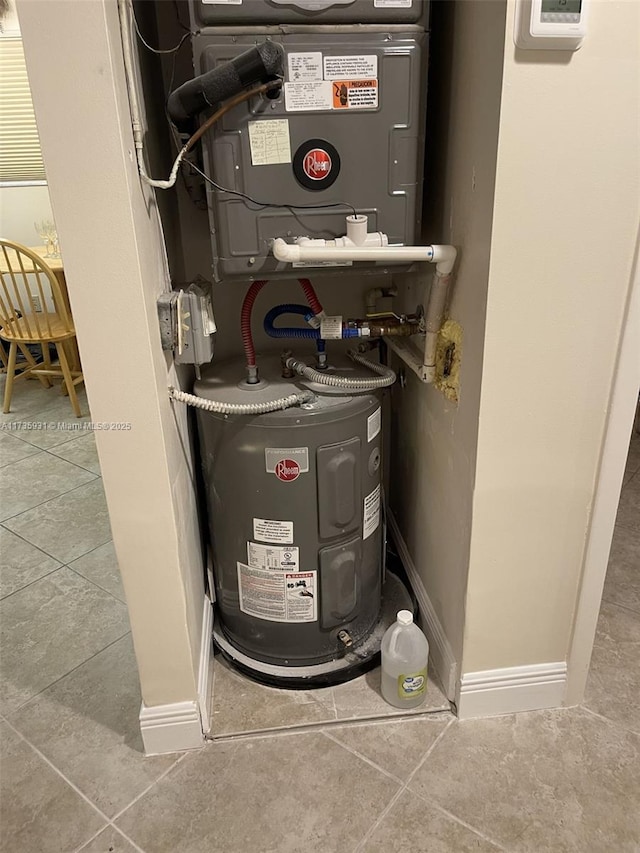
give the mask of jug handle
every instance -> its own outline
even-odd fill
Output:
[[[389,648],[390,654],[395,654],[396,651],[397,639],[398,636],[402,627],[402,626],[396,624],[396,625],[391,635],[390,639]]]

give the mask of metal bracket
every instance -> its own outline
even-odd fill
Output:
[[[434,380],[423,363],[421,357],[414,348],[409,341],[401,338],[389,337],[385,336],[384,340],[391,350],[417,375],[421,382],[428,384]]]

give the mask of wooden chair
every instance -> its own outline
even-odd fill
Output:
[[[81,370],[71,370],[65,344],[75,340],[75,330],[71,316],[63,300],[59,283],[53,271],[39,256],[23,245],[0,238],[0,248],[4,262],[0,268],[1,283],[0,292],[0,337],[9,343],[9,350],[3,412],[9,413],[14,380],[32,375],[37,377],[46,388],[52,386],[48,376],[62,376],[62,391],[68,393],[75,416],[80,417],[81,413],[75,387],[84,380]],[[43,363],[38,365],[25,344],[42,344]],[[16,375],[16,360],[19,347],[28,363],[20,374]],[[52,365],[49,354],[49,343],[55,344],[60,366]]]

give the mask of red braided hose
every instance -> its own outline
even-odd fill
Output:
[[[252,334],[251,325],[252,308],[257,296],[262,289],[268,282],[267,280],[260,280],[252,283],[247,292],[243,301],[241,313],[241,331],[245,355],[247,363],[247,367],[255,367],[256,363],[256,357]]]

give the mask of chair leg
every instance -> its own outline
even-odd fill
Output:
[[[3,411],[5,414],[10,412],[10,408],[16,363],[17,351],[17,342],[11,342],[10,346],[4,397],[4,404]]]
[[[81,411],[67,357],[63,342],[56,342],[55,346],[57,351],[64,379],[74,413],[77,417],[81,417]]]
[[[6,351],[2,342],[0,342],[0,361],[4,370],[6,370],[8,366],[8,357]]]
[[[18,346],[30,368],[37,368],[37,363],[31,354],[27,346],[19,343]],[[52,387],[52,383],[47,376],[45,376],[35,373],[34,376],[36,376],[44,387],[48,388]]]

